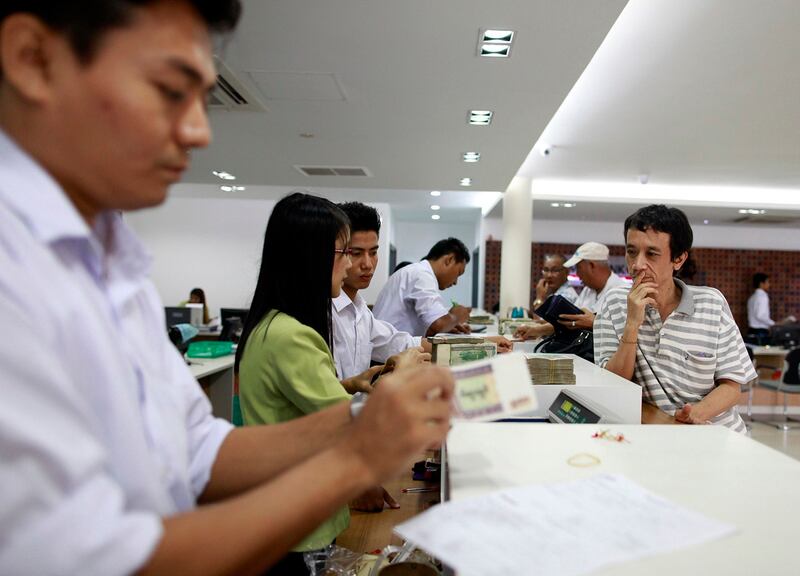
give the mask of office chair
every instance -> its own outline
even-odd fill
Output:
[[[752,417],[750,420],[773,426],[778,429],[785,431],[790,429],[797,428],[797,426],[790,426],[790,421],[800,422],[800,419],[788,415],[787,394],[800,394],[800,348],[794,348],[788,352],[784,360],[783,368],[780,379],[775,380],[759,379],[757,385],[775,390],[783,394],[783,416],[782,420],[763,419]]]

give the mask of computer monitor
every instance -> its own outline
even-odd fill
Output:
[[[165,307],[166,327],[168,328],[177,324],[186,324],[191,323],[191,309],[182,306],[180,307]]]
[[[190,323],[195,326],[199,327],[203,325],[204,313],[203,315],[204,308],[204,304],[200,303],[188,303],[184,306],[190,311]]]
[[[800,346],[800,324],[794,324],[790,325],[773,326],[771,337],[772,345],[782,346],[788,348],[792,348]]]
[[[245,321],[249,312],[249,309],[220,308],[220,320],[222,328],[219,339],[221,341],[228,341],[238,343],[243,327]]]

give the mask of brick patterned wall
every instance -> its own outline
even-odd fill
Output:
[[[691,251],[697,266],[697,273],[691,284],[712,286],[720,290],[727,299],[738,325],[746,330],[746,301],[752,292],[751,281],[753,273],[763,272],[769,275],[771,284],[770,299],[772,319],[779,320],[790,314],[800,317],[800,251],[746,250],[699,248]],[[485,245],[486,265],[484,300],[484,308],[489,310],[499,301],[500,283],[501,241],[487,240]],[[571,256],[580,244],[533,243],[531,251],[531,300],[533,300],[533,290],[539,278],[543,255],[549,253],[560,253]],[[612,256],[624,256],[624,246],[609,246]]]

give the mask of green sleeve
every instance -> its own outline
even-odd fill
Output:
[[[278,315],[268,332],[267,343],[270,349],[276,375],[275,382],[276,388],[301,411],[306,414],[315,412],[344,400],[348,400],[350,396],[344,389],[337,378],[331,355],[326,343],[316,331],[285,315]]]

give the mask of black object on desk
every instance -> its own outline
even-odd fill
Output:
[[[559,323],[559,316],[563,314],[583,314],[583,311],[561,295],[553,294],[547,298],[543,304],[535,310],[535,313],[553,326],[557,335],[570,330]]]

